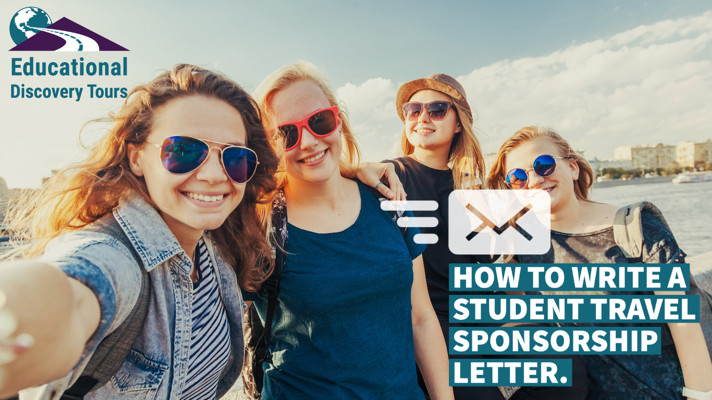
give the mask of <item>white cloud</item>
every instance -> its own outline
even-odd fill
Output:
[[[537,124],[550,126],[556,129],[577,148],[585,149],[588,157],[611,158],[615,147],[622,145],[664,142],[673,144],[679,141],[712,138],[712,13],[708,12],[698,16],[664,21],[649,25],[640,26],[605,39],[579,44],[543,56],[501,61],[478,69],[457,78],[464,86],[471,104],[480,115],[477,125],[486,135],[481,139],[486,152],[495,152],[503,141],[522,127]],[[347,104],[362,135],[365,158],[370,160],[395,155],[391,148],[403,126],[396,116],[394,106],[396,87],[388,79],[378,78],[369,80],[360,85],[348,84],[337,90],[339,97]]]
[[[336,90],[337,98],[346,104],[352,126],[359,136],[364,152],[364,159],[368,161],[377,161],[395,156],[396,152],[392,148],[392,142],[400,136],[399,130],[403,128],[395,111],[395,97],[398,88],[390,79],[376,78],[370,79],[358,86],[348,83]]]

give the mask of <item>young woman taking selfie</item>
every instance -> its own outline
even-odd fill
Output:
[[[140,398],[209,399],[226,393],[240,373],[244,351],[242,326],[243,304],[239,288],[255,288],[264,277],[257,260],[270,257],[270,249],[255,207],[275,188],[274,173],[279,162],[265,136],[258,107],[251,97],[230,79],[195,66],[179,65],[148,83],[134,88],[119,112],[111,116],[111,126],[84,161],[55,175],[35,197],[19,204],[8,220],[14,233],[30,243],[23,251],[35,260],[7,262],[0,265],[0,290],[3,294],[5,328],[10,320],[15,328],[0,348],[4,361],[13,360],[1,366],[0,399],[24,389],[22,398],[59,399],[70,385],[69,398],[82,398],[89,388],[91,399]],[[145,318],[135,322],[137,334],[117,372],[99,384],[83,378],[75,385],[100,343],[131,320],[136,305],[146,298]]]

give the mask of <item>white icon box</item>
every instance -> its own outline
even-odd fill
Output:
[[[454,190],[449,197],[448,221],[449,219],[448,244],[451,253],[463,255],[492,255],[545,254],[551,247],[550,218],[551,199],[547,191],[541,190]]]

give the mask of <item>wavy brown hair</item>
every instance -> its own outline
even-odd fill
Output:
[[[488,176],[488,186],[492,189],[510,189],[506,182],[506,162],[508,154],[523,143],[540,138],[548,138],[558,147],[560,154],[558,155],[574,162],[578,165],[579,173],[578,179],[574,181],[574,191],[577,199],[587,201],[591,201],[588,199],[593,181],[593,173],[592,169],[586,160],[581,156],[577,154],[567,141],[551,128],[536,126],[530,126],[521,129],[508,139],[505,142],[500,148]]]
[[[29,245],[19,248],[25,255],[34,256],[43,252],[49,241],[61,235],[78,230],[94,222],[117,207],[121,198],[132,193],[138,194],[155,207],[150,198],[144,179],[131,173],[128,156],[129,144],[142,145],[151,131],[154,112],[173,99],[194,96],[201,96],[224,101],[240,113],[246,130],[247,146],[256,152],[259,162],[256,172],[246,185],[243,199],[222,225],[210,233],[221,255],[235,270],[240,287],[252,291],[257,289],[272,268],[264,268],[265,262],[271,263],[271,250],[256,208],[258,204],[269,203],[276,185],[274,177],[279,161],[265,134],[259,108],[254,100],[236,83],[222,75],[192,65],[180,64],[146,84],[134,87],[119,111],[108,116],[109,130],[90,150],[88,158],[84,161],[61,170],[48,181],[39,192],[19,202],[8,214],[11,230],[16,240],[29,241]]]

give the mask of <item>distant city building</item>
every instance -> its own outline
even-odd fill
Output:
[[[42,178],[42,186],[43,186],[53,177],[61,170],[51,170],[52,174],[50,177],[46,177]]]
[[[614,160],[619,161],[629,160],[632,165],[632,169],[655,169],[660,168],[664,169],[673,166],[677,158],[677,147],[660,143],[653,146],[649,145],[621,146],[614,150]]]
[[[690,168],[698,167],[705,164],[712,164],[712,139],[708,139],[707,141],[691,141],[681,142],[677,144],[676,149],[677,149],[676,160],[679,165],[683,167],[692,167]]]
[[[588,162],[595,174],[599,174],[603,169],[612,168],[619,168],[627,171],[633,169],[633,165],[631,160],[626,159],[620,160],[612,160],[608,159],[604,160],[600,160],[596,157],[592,160],[588,160]]]
[[[5,180],[0,176],[0,225],[3,221],[6,213],[9,196],[9,191]]]
[[[491,153],[484,156],[485,167],[486,175],[490,171],[493,164],[496,159],[497,153]]]

